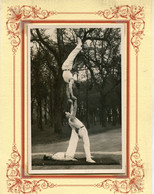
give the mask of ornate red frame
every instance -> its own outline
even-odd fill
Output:
[[[137,6],[133,6],[125,5],[119,6],[112,8],[107,9],[103,11],[91,12],[84,12],[86,13],[78,12],[56,12],[44,10],[35,6],[22,5],[24,6],[17,6],[8,8],[8,13],[6,25],[9,38],[11,43],[13,56],[13,118],[13,143],[11,157],[7,165],[7,169],[6,174],[8,191],[14,193],[24,193],[37,192],[48,188],[68,186],[85,186],[102,188],[112,190],[115,194],[116,192],[125,193],[134,193],[143,191],[144,185],[144,169],[142,161],[140,157],[138,142],[138,60],[139,48],[144,31],[145,25],[144,16],[144,12],[143,7]],[[36,180],[32,180],[22,179],[22,172],[18,169],[20,168],[21,156],[17,149],[16,140],[15,109],[16,111],[15,103],[16,99],[15,98],[15,59],[18,48],[22,40],[21,34],[19,30],[20,25],[21,21],[29,20],[34,19],[44,20],[55,14],[93,14],[102,17],[106,20],[111,20],[116,22],[120,22],[123,20],[128,21],[131,28],[131,33],[130,42],[134,49],[136,57],[136,136],[134,149],[130,156],[131,168],[131,172],[129,178],[122,180],[118,180],[116,179],[112,180],[108,178],[97,184],[81,185],[62,185],[54,184],[44,179]],[[129,87],[126,88],[129,90]]]

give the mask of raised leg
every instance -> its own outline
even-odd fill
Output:
[[[73,62],[78,53],[82,50],[81,44],[82,46],[81,38],[79,41],[78,39],[78,44],[77,45],[71,52],[68,56],[64,63],[63,62],[62,69],[66,69],[65,68],[67,69],[68,67],[71,71],[73,64]]]

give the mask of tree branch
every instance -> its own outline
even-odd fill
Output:
[[[59,58],[58,54],[54,48],[53,50],[53,46],[52,48],[47,42],[45,42],[41,35],[39,30],[37,28],[36,31],[39,39],[44,46],[51,52],[52,52],[54,56],[58,63]]]

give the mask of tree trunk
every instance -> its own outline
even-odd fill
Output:
[[[38,127],[40,130],[41,132],[43,130],[42,123],[42,100],[40,98],[38,101],[39,115]]]
[[[93,117],[94,121],[93,119],[94,123],[94,126],[96,126],[96,121],[97,115],[95,109],[93,112]]]
[[[116,126],[117,120],[117,112],[115,106],[113,109],[113,120],[112,125],[115,126]]]
[[[51,127],[53,127],[54,117],[54,111],[53,113],[54,109],[54,101],[53,92],[53,88],[51,84],[50,85],[50,91],[49,104],[49,112],[50,122],[49,122]]]
[[[105,107],[102,107],[102,111],[100,112],[102,112],[101,117],[102,115],[102,127],[105,127],[106,125],[106,112]]]
[[[57,29],[57,42],[58,44],[59,56],[57,60],[58,68],[58,73],[56,77],[55,76],[54,89],[54,132],[59,134],[62,133],[62,124],[63,110],[64,92],[64,83],[62,75],[62,69],[61,69],[64,57],[64,51],[63,34],[63,30],[61,29]]]
[[[100,94],[100,106],[101,104],[100,108],[101,106],[100,110],[101,108],[100,112],[101,116],[100,114],[101,122],[102,127],[105,127],[106,125],[106,119],[107,117],[106,112],[106,108],[104,103],[104,99],[105,99],[101,91]]]
[[[63,108],[64,92],[63,88],[64,86],[63,78],[62,77],[62,73],[60,73],[57,77],[56,81],[55,79],[54,88],[54,132],[57,133],[61,133],[62,131],[62,124]]]
[[[44,120],[46,126],[47,124],[47,113],[48,115],[47,110],[47,98],[45,98],[44,109]]]

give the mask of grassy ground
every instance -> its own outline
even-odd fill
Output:
[[[58,141],[59,142],[49,142],[48,144],[46,140],[42,145],[41,143],[33,145],[32,148],[32,169],[34,170],[65,169],[119,169],[121,168],[122,158],[122,151],[121,132],[121,128],[116,128],[118,129],[112,129],[104,130],[104,132],[89,135],[91,151],[93,158],[96,162],[96,164],[87,164],[86,159],[85,161],[85,156],[82,139],[79,139],[79,140],[75,156],[77,158],[77,162],[67,161],[44,160],[44,155],[51,156],[55,153],[60,152],[66,152],[68,145],[69,141],[69,137],[68,135],[67,140],[63,140],[61,141],[57,137]]]
[[[41,130],[36,126],[32,126],[32,145],[42,144],[46,144],[58,142],[64,141],[69,139],[71,134],[71,128],[67,125],[62,127],[64,128],[63,129],[61,134],[56,134],[54,133],[54,129],[52,127],[46,126],[43,127],[43,131],[39,131]],[[109,125],[107,127],[103,127],[100,125],[94,125],[96,126],[91,126],[88,130],[89,135],[96,134],[104,132],[118,128],[120,128],[119,126],[114,127]]]
[[[101,133],[90,135],[89,134],[90,142],[91,152],[117,152],[122,150],[121,133],[121,129],[119,128],[111,130]],[[70,137],[68,137],[67,141],[65,140],[59,142],[51,143],[37,144],[32,146],[32,153],[53,153],[51,154],[58,152],[65,152],[67,149]],[[84,152],[83,143],[82,139],[79,139],[79,140],[76,152]]]
[[[121,163],[121,157],[122,159],[121,155],[113,156],[114,155],[107,156],[109,155],[101,155],[101,157],[98,157],[97,154],[93,154],[94,157],[92,158],[94,159],[96,163],[93,164],[87,163],[85,158],[77,158],[76,156],[77,160],[78,161],[61,161],[50,159],[46,160],[41,158],[42,159],[36,158],[35,157],[32,161],[32,166],[40,166],[49,165],[49,166],[53,165],[53,169],[56,169],[56,166],[62,165],[60,166],[64,165],[64,167],[62,168],[66,169],[66,165],[95,165],[95,166],[98,165],[120,165]],[[94,166],[93,168],[95,168]],[[117,169],[117,166],[116,167]]]

